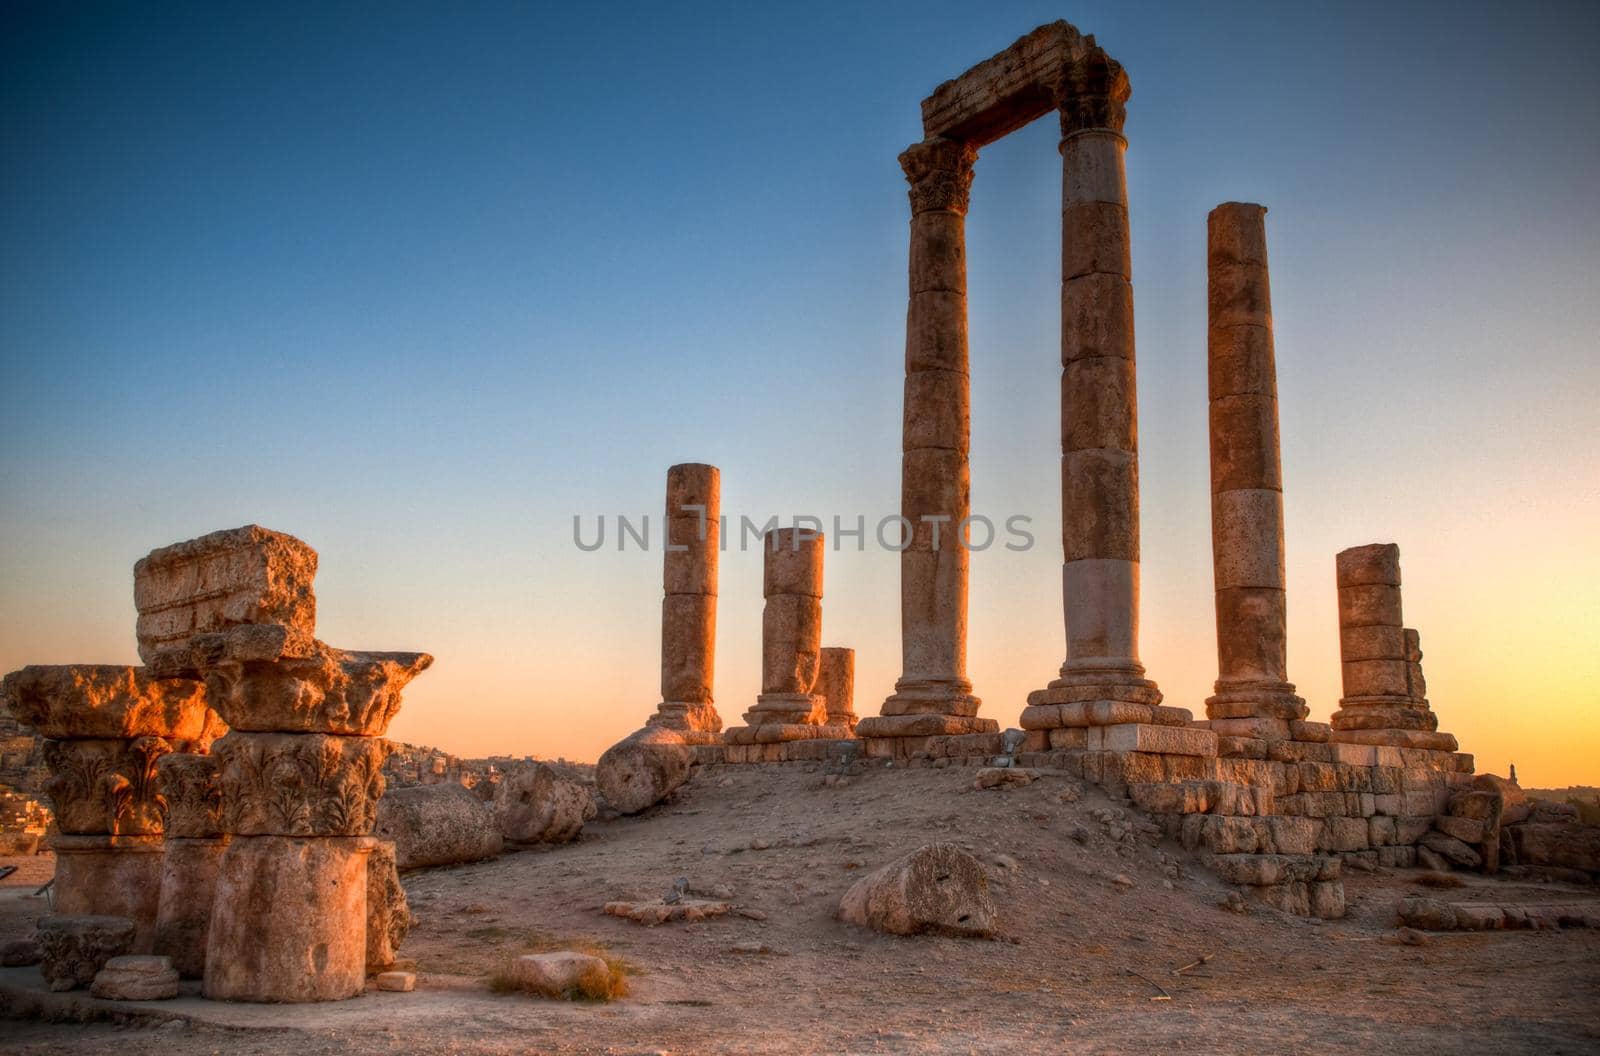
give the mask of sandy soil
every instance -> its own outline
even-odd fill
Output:
[[[371,1017],[363,1027],[330,1026],[300,1008],[273,1009],[270,1032],[190,1026],[0,1024],[0,1048],[17,1053],[560,1053],[828,1053],[1239,1052],[1578,1053],[1600,1051],[1600,933],[1582,930],[1434,935],[1419,947],[1396,942],[1391,907],[1405,893],[1424,892],[1456,900],[1541,901],[1597,897],[1594,890],[1463,877],[1465,887],[1441,892],[1419,887],[1416,872],[1346,873],[1350,916],[1332,924],[1287,917],[1254,903],[1243,916],[1220,906],[1228,890],[1176,846],[1140,829],[1137,813],[1074,781],[1052,776],[1014,791],[970,791],[973,770],[869,769],[833,785],[821,770],[713,766],[699,771],[672,802],[640,818],[593,823],[577,845],[507,855],[498,861],[409,874],[405,883],[419,922],[402,952],[417,960],[425,995],[384,995],[384,1000],[419,1002],[420,1016]],[[885,937],[844,926],[831,917],[839,895],[863,871],[932,840],[963,844],[989,863],[1007,934],[1001,941]],[[594,943],[625,959],[633,973],[631,996],[610,1006],[573,1005],[486,994],[486,979],[508,956],[572,943]],[[747,915],[646,928],[599,913],[606,900],[660,898],[680,876],[700,890],[724,884]],[[25,927],[24,899],[0,897],[0,928],[8,939]],[[1174,975],[1207,953],[1206,965]],[[735,951],[756,942],[769,952]]]

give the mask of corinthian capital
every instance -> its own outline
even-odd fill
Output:
[[[911,186],[909,197],[913,214],[934,210],[955,212],[963,215],[967,212],[977,150],[966,142],[936,137],[908,147],[898,158]]]
[[[1121,134],[1126,118],[1125,104],[1131,93],[1131,84],[1121,65],[1098,48],[1064,66],[1056,91],[1056,102],[1059,112],[1063,137],[1091,129],[1107,129]]]

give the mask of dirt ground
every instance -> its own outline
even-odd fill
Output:
[[[592,823],[576,845],[509,854],[494,862],[409,873],[404,880],[418,922],[402,952],[418,963],[420,994],[380,996],[425,1013],[376,1012],[357,1025],[331,1025],[306,1005],[271,1010],[271,1030],[192,1025],[0,1023],[0,1048],[7,1052],[184,1056],[191,1053],[334,1054],[403,1053],[1036,1053],[1238,1052],[1585,1053],[1600,1051],[1600,931],[1442,933],[1414,946],[1397,943],[1391,908],[1407,892],[1463,900],[1526,902],[1596,898],[1595,890],[1462,876],[1463,887],[1443,891],[1418,885],[1418,871],[1345,872],[1349,917],[1326,923],[1285,916],[1253,902],[1242,916],[1221,906],[1229,890],[1176,846],[1141,829],[1136,812],[1075,781],[1053,775],[1014,790],[972,791],[972,769],[906,770],[873,766],[834,784],[821,768],[702,767],[671,802],[641,817]],[[831,916],[840,895],[861,872],[935,840],[964,845],[989,864],[1006,936],[1000,941],[886,937],[842,925]],[[595,943],[624,960],[632,972],[630,996],[612,1005],[575,1005],[488,994],[487,979],[510,955],[574,943]],[[680,876],[700,890],[726,885],[744,915],[647,928],[600,913],[606,900],[660,898]],[[43,857],[0,889],[0,937],[14,938],[42,908],[20,890],[49,873]]]

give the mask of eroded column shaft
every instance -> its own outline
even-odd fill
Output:
[[[717,467],[693,463],[671,466],[667,478],[661,666],[661,704],[649,723],[686,733],[715,734],[723,727],[713,705],[714,662],[720,520],[720,476]]]
[[[750,726],[769,724],[820,725],[825,717],[824,700],[814,693],[820,663],[824,540],[822,534],[796,528],[771,530],[763,537],[765,604],[762,629],[762,690],[754,707],[743,716]]]
[[[1102,667],[1139,674],[1137,650],[1139,540],[1137,462],[1137,424],[1131,274],[1122,135],[1107,128],[1073,132],[1064,140],[1063,255],[1062,491],[1065,617],[1068,656],[1062,672]]]
[[[1215,602],[1219,674],[1207,711],[1214,719],[1256,717],[1281,721],[1303,718],[1304,709],[1287,680],[1283,509],[1275,361],[1263,207],[1252,203],[1223,203],[1208,215],[1208,354],[1210,451]]]

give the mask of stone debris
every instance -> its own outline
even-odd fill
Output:
[[[416,973],[411,971],[385,971],[376,974],[375,983],[378,990],[389,992],[410,992],[415,990],[417,978]]]
[[[125,955],[111,958],[95,976],[91,986],[91,995],[100,999],[133,1001],[163,1000],[177,997],[179,993],[179,974],[167,956]]]
[[[1505,904],[1469,902],[1450,902],[1426,897],[1407,897],[1396,905],[1396,917],[1402,925],[1427,931],[1523,929],[1552,929],[1564,927],[1600,928],[1600,908],[1590,903],[1551,903]]]
[[[496,787],[493,802],[495,819],[505,840],[514,843],[564,843],[576,839],[581,833],[584,823],[597,814],[594,796],[586,787],[562,777],[550,766],[542,763],[505,775]]]
[[[1032,769],[1008,767],[989,767],[978,770],[974,777],[973,788],[979,790],[1023,786],[1030,784],[1038,778],[1037,772]]]
[[[837,914],[844,922],[902,936],[929,933],[969,937],[992,937],[998,928],[997,913],[990,893],[987,872],[979,859],[952,844],[930,844],[859,879],[842,897]]]
[[[692,758],[683,738],[672,730],[646,726],[605,751],[596,765],[595,779],[598,792],[609,807],[621,814],[636,814],[660,802],[678,788],[688,776]]]
[[[399,878],[395,845],[389,840],[375,839],[367,859],[366,930],[366,963],[368,973],[380,972],[393,966],[398,958],[398,952],[413,923],[406,894]]]
[[[41,974],[51,991],[64,991],[91,984],[97,974],[112,958],[126,954],[135,943],[136,923],[128,918],[91,915],[52,915],[41,918],[36,926],[35,938],[39,949]]]
[[[602,911],[607,915],[620,917],[645,926],[654,926],[671,922],[695,922],[726,915],[732,911],[732,905],[725,901],[687,898],[680,898],[672,903],[662,899],[642,902],[612,901],[605,904]]]
[[[518,989],[549,998],[563,1000],[609,996],[614,984],[611,970],[605,960],[600,957],[573,951],[521,955],[511,962],[509,976]]]
[[[377,817],[372,832],[394,844],[397,868],[401,871],[485,860],[496,856],[503,851],[503,838],[492,808],[468,790],[456,785],[434,785],[390,790],[377,803]]]

